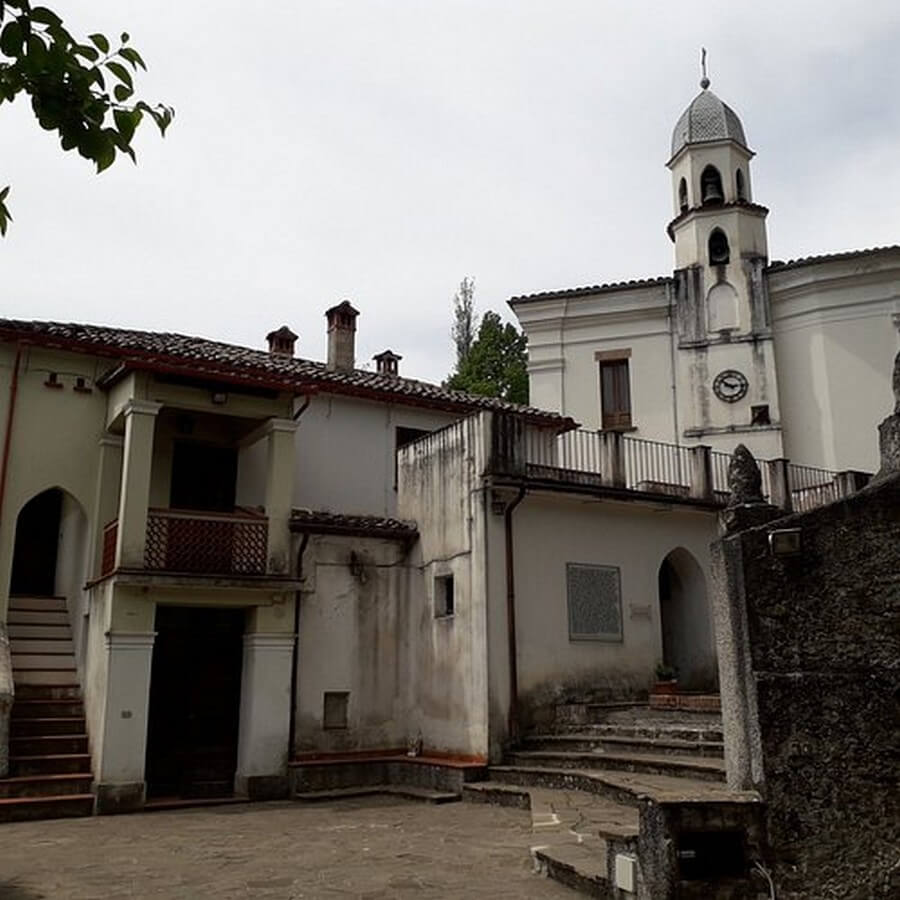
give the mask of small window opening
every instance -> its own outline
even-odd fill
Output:
[[[736,187],[736,193],[738,201],[746,201],[746,192],[744,178],[741,170],[737,168],[735,177]]]
[[[77,392],[84,393],[91,393],[92,389],[87,385],[85,377],[77,377],[77,378],[73,389]]]
[[[58,373],[54,372],[49,372],[46,380],[44,383],[45,387],[59,389],[63,387],[62,383],[60,382],[58,377]]]
[[[454,583],[454,579],[452,574],[448,575],[435,577],[434,614],[436,618],[441,618],[453,616],[455,608]]]
[[[768,404],[751,406],[751,425],[771,425],[771,420],[769,406]]]
[[[687,211],[688,207],[688,192],[686,179],[682,177],[679,187],[679,207],[681,212]]]
[[[721,203],[724,201],[721,175],[716,167],[709,165],[703,171],[701,175],[701,195],[703,205]]]
[[[398,426],[395,430],[394,476],[394,488],[396,491],[398,470],[397,454],[401,449],[427,435],[430,434],[430,430],[417,428]]]
[[[728,263],[730,258],[730,250],[727,237],[722,229],[716,228],[711,233],[709,237],[708,246],[709,261],[710,265],[724,265]]]
[[[601,396],[601,425],[603,429],[626,429],[632,427],[632,416],[630,392],[629,363],[627,359],[600,361],[599,367]]]
[[[323,717],[323,730],[347,729],[348,725],[349,692],[326,692],[324,694]]]

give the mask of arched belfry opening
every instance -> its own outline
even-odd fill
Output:
[[[707,596],[706,579],[702,569],[693,555],[684,548],[676,548],[667,555],[660,565],[658,579],[663,661],[677,669],[679,688],[689,691],[717,691],[717,664]]]
[[[700,181],[701,185],[701,197],[703,205],[717,204],[724,202],[724,197],[721,174],[715,166],[711,165],[707,165],[702,172]]]
[[[744,175],[740,168],[737,168],[735,175],[735,182],[736,196],[738,201],[746,201],[747,199]]]
[[[730,248],[727,236],[723,230],[717,227],[713,229],[709,236],[708,243],[708,256],[710,266],[728,265],[730,258]]]
[[[689,206],[688,199],[688,190],[686,178],[681,178],[679,186],[679,209],[682,213],[687,211]]]

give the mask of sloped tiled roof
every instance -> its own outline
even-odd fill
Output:
[[[305,509],[293,509],[289,526],[295,531],[323,534],[408,539],[416,538],[418,532],[416,523],[389,517],[366,515],[354,515]]]
[[[539,292],[532,294],[512,296],[507,303],[511,305],[524,302],[559,298],[587,296],[601,292],[651,286],[664,285],[672,281],[668,275],[648,278],[606,283],[597,285]]]
[[[0,339],[17,340],[97,355],[121,361],[125,365],[182,372],[196,377],[223,378],[235,382],[300,392],[316,390],[459,412],[473,412],[481,409],[505,411],[521,414],[538,423],[566,430],[575,426],[572,420],[554,413],[493,398],[479,396],[418,380],[356,369],[347,371],[328,370],[324,363],[272,354],[264,351],[176,333],[154,332],[72,323],[0,319]]]
[[[772,272],[807,265],[872,255],[894,253],[900,250],[900,245],[889,245],[885,246],[810,256],[785,261],[777,260],[770,263],[768,271]]]

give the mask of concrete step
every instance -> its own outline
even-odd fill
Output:
[[[625,706],[621,705],[587,704],[586,711],[588,724],[643,725],[661,725],[682,724],[694,727],[701,726],[721,727],[721,713],[717,711],[701,711],[681,709],[661,709],[651,708],[648,704]]]
[[[681,721],[665,722],[650,722],[637,723],[611,723],[579,726],[570,728],[564,731],[558,731],[556,735],[565,736],[595,738],[612,737],[721,742],[724,738],[721,723],[694,723]]]
[[[78,689],[77,671],[73,668],[63,669],[35,669],[13,668],[13,676],[16,694],[19,695],[20,686],[66,687]]]
[[[60,639],[71,640],[71,629],[69,624],[62,625],[54,624],[31,623],[27,624],[8,624],[8,634],[11,642],[23,639],[32,639],[45,640]]]
[[[91,762],[90,755],[86,753],[80,754],[60,754],[48,755],[10,756],[9,764],[10,768],[10,773],[13,777],[33,775],[75,774],[86,774],[91,772]]]
[[[7,617],[8,625],[42,625],[69,626],[68,614],[65,610],[61,611],[23,610],[9,609]]]
[[[94,794],[68,794],[57,796],[44,796],[20,798],[0,798],[0,822],[7,822],[89,816],[93,814],[94,802]]]
[[[642,753],[542,751],[528,752],[517,751],[507,755],[507,762],[514,766],[589,769],[609,770],[672,776],[686,776],[693,779],[725,782],[725,760],[697,757]]]
[[[489,768],[489,780],[501,783],[566,791],[581,791],[598,794],[618,804],[637,806],[640,795],[647,795],[662,802],[675,801],[723,800],[728,799],[743,800],[752,795],[729,792],[724,783],[686,777],[589,769],[559,768],[503,765]]]
[[[35,736],[68,735],[86,735],[86,721],[83,715],[70,716],[44,717],[37,716],[27,717],[12,717],[10,725],[11,739]]]
[[[408,785],[375,785],[297,793],[292,795],[292,799],[304,802],[331,802],[344,799],[376,795],[387,795],[436,804],[440,804],[457,801],[461,799],[458,793],[439,791]]]
[[[655,754],[717,758],[724,758],[724,745],[722,741],[687,740],[682,738],[664,738],[637,736],[574,734],[558,734],[556,735],[532,735],[523,739],[521,749],[527,751],[608,752],[630,752]]]
[[[49,670],[67,670],[74,669],[74,658],[71,652],[28,653],[19,651],[17,646],[13,643],[11,657],[13,671],[24,670],[34,671]]]
[[[5,778],[0,778],[0,798],[15,798],[45,796],[53,796],[90,793],[92,788],[92,774],[56,774],[54,775],[36,775]]]
[[[13,737],[9,742],[9,751],[11,756],[20,757],[27,757],[47,755],[74,754],[88,754],[88,737],[86,733],[76,734],[33,735]]]
[[[618,893],[607,880],[607,849],[575,843],[548,845],[537,845],[531,850],[535,863],[535,870],[568,887],[588,896],[608,900],[614,900]]]
[[[54,612],[66,612],[66,601],[65,597],[43,597],[21,596],[10,596],[8,610],[20,610]]]
[[[28,637],[24,638],[10,638],[11,650],[13,655],[68,654],[70,658],[74,658],[74,645],[72,640],[67,637],[55,638],[41,638]]]
[[[17,688],[11,714],[11,722],[14,726],[19,720],[28,719],[39,719],[84,717],[83,703],[78,692],[73,695],[55,696],[56,691],[41,690],[39,686],[26,686],[31,690],[25,691],[26,695],[30,692],[32,696],[23,696],[23,691]],[[72,691],[69,687],[65,691]]]

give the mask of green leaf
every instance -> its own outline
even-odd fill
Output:
[[[100,55],[94,48],[87,45],[76,45],[74,48],[74,54],[81,56],[95,63],[99,59]]]
[[[34,7],[31,12],[31,17],[33,22],[50,26],[60,25],[63,21],[56,13],[45,7]]]
[[[0,203],[3,203],[8,195],[10,190],[10,186],[8,186],[1,190],[0,191]]]
[[[107,69],[112,72],[125,84],[130,88],[133,89],[133,80],[131,75],[127,68],[120,63],[113,61],[105,62],[104,64]]]
[[[146,66],[138,51],[131,47],[126,47],[119,50],[119,55],[131,63],[135,69],[139,66],[146,71]]]
[[[108,39],[102,33],[97,33],[95,34],[89,35],[89,38],[96,47],[104,54],[109,54],[110,46]]]
[[[0,192],[0,237],[5,236],[8,227],[8,223],[13,220],[5,203],[6,198],[9,193],[10,188],[8,186],[1,191]]]
[[[121,43],[123,44],[127,43],[130,39],[130,35],[126,32],[122,32],[121,37]]]
[[[21,26],[17,21],[13,20],[8,23],[0,34],[0,52],[9,57],[17,57],[20,55],[23,43],[23,32]]]
[[[114,87],[113,91],[116,101],[123,102],[129,99],[132,95],[133,91],[125,85],[119,84]]]

